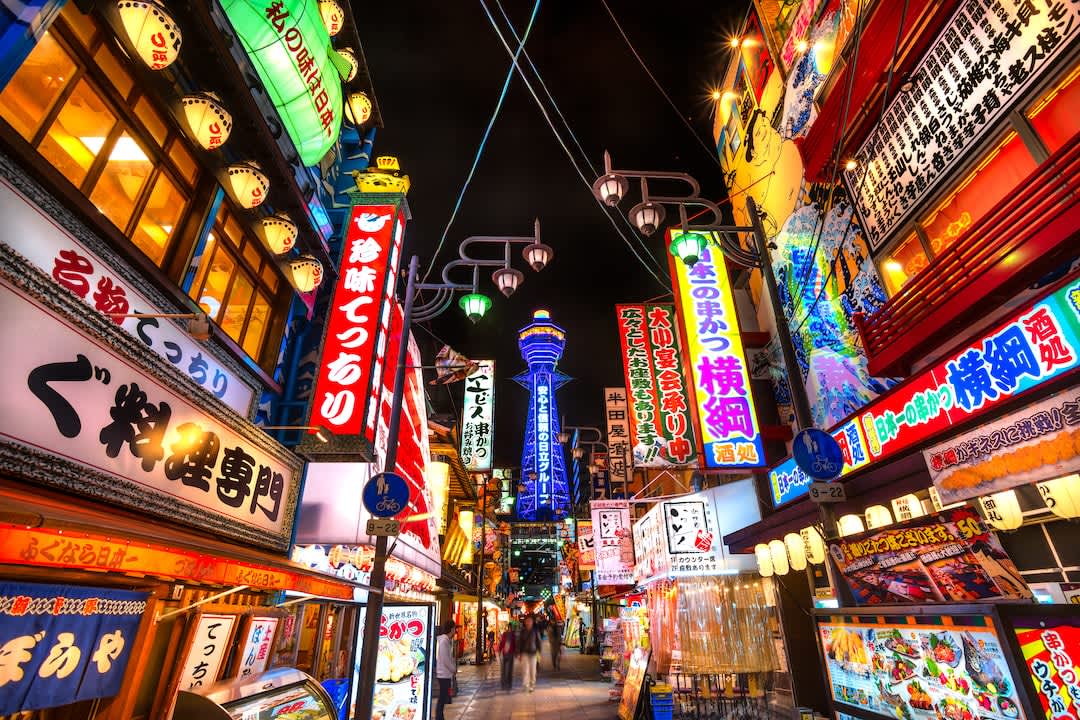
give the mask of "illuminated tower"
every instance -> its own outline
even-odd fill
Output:
[[[519,348],[529,370],[513,378],[531,393],[521,463],[522,483],[525,489],[519,493],[517,500],[518,517],[523,520],[536,521],[560,520],[570,511],[570,497],[562,445],[557,440],[560,430],[555,392],[571,378],[557,371],[556,367],[565,347],[565,331],[551,322],[549,311],[537,309],[533,316],[533,322],[519,332]]]

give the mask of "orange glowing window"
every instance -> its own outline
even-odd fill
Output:
[[[880,264],[881,275],[890,296],[896,294],[909,280],[920,272],[928,265],[929,261],[917,236],[913,233],[896,247]]]
[[[1037,102],[1028,113],[1031,123],[1049,151],[1053,153],[1074,137],[1080,127],[1080,80],[1080,66],[1076,66],[1065,78],[1062,82]]]

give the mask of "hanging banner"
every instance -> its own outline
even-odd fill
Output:
[[[5,231],[3,241],[32,264],[102,313],[148,314],[176,312],[175,308],[148,300],[145,287],[142,291],[126,279],[131,270],[106,261],[77,239],[54,219],[4,180],[0,180],[0,217],[4,218]],[[182,326],[163,318],[128,318],[113,318],[116,324],[189,377],[194,382],[244,417],[250,416],[255,395],[254,388],[209,351],[211,344],[196,342]]]
[[[1060,477],[1080,471],[1080,388],[1074,387],[926,450],[923,454],[942,503],[949,504],[1027,484]]]
[[[610,494],[612,499],[627,498],[629,485],[632,478],[633,462],[630,426],[626,390],[620,387],[606,387],[604,391],[606,424],[609,464],[609,474]]]
[[[642,467],[681,467],[696,465],[696,448],[686,383],[683,373],[683,362],[679,347],[674,307],[670,305],[616,305],[629,406],[632,411],[630,418],[631,440],[634,465]]]
[[[477,472],[487,472],[491,470],[493,451],[495,364],[493,360],[479,360],[476,372],[466,378],[464,382],[465,387],[462,417],[461,457],[468,471]]]
[[[1067,52],[1080,32],[1080,7],[1073,3],[1044,3],[1036,8],[1030,0],[1002,0],[992,3],[963,2],[910,75],[914,80],[913,89],[896,94],[879,123],[856,153],[857,167],[843,174],[861,219],[861,227],[876,251],[915,210],[925,207],[925,201],[943,179],[948,178],[967,152],[983,139],[1013,107],[1017,99],[1060,65],[1056,60]]]
[[[180,671],[178,689],[182,691],[213,685],[216,681],[231,644],[231,638],[238,616],[234,614],[222,614],[202,613],[197,616],[197,623],[184,661]]]
[[[634,551],[629,502],[617,500],[594,500],[590,504],[596,560],[595,581],[597,585],[633,585]]]
[[[713,244],[702,252],[697,263],[691,268],[673,257],[669,258],[677,305],[682,321],[693,375],[695,400],[707,467],[727,469],[760,467],[764,462],[764,453],[731,285],[723,255]],[[668,241],[681,236],[681,230],[668,230]]]
[[[964,602],[996,598],[1024,599],[1033,597],[1015,565],[1003,549],[995,533],[985,526],[974,509],[964,507],[922,517],[903,523],[830,543],[829,550],[858,604],[865,605],[935,601]]]
[[[394,205],[357,205],[352,208],[346,230],[337,282],[326,319],[321,356],[324,360],[319,366],[312,395],[310,425],[322,427],[329,431],[330,442],[307,442],[303,444],[304,453],[322,460],[359,461],[373,459],[362,448],[358,437],[373,443],[378,395],[381,390],[390,318],[389,303],[393,295],[404,225]]]
[[[280,620],[278,617],[253,617],[249,626],[244,644],[240,656],[240,669],[237,677],[242,678],[261,673],[266,670],[270,657],[270,651],[273,645],[275,633]]]
[[[842,476],[899,453],[936,436],[945,436],[952,426],[982,415],[1004,402],[1080,366],[1080,280],[1073,280],[953,355],[914,376],[830,430],[845,455]],[[810,481],[790,458],[769,472],[775,506],[806,494]]]
[[[594,570],[596,557],[593,533],[593,526],[591,521],[579,521],[577,526],[578,530],[578,542],[579,558],[578,562],[579,570],[584,572]]]
[[[55,707],[83,700],[111,697],[118,694],[149,593],[87,587],[22,583],[0,583],[0,715]]]
[[[713,575],[721,569],[721,539],[712,499],[700,493],[685,496],[677,500],[662,501],[649,510],[633,527],[634,546],[636,561],[634,576],[639,585],[660,577]]]
[[[52,309],[0,282],[0,311],[12,337],[31,338],[35,341],[12,343],[4,358],[9,390],[0,396],[0,442],[18,462],[6,470],[20,475],[32,456],[48,470],[34,474],[34,480],[68,492],[91,494],[100,500],[166,517],[180,523],[281,550],[288,548],[299,491],[299,459],[218,402],[214,413],[202,406],[203,396],[168,381],[168,366],[153,354],[145,354],[145,364],[133,360],[140,346],[132,340],[125,344],[98,337]]]

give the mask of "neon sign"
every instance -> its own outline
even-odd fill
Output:
[[[915,446],[957,424],[983,414],[998,405],[1080,366],[1080,280],[1074,280],[955,354],[903,383],[830,431],[844,452],[845,462],[842,476]],[[774,506],[805,495],[810,481],[790,458],[769,472]]]
[[[490,471],[492,466],[493,438],[494,376],[495,369],[494,360],[480,360],[478,371],[465,379],[461,449],[461,456],[468,471],[483,472]]]

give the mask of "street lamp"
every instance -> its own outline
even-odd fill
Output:
[[[402,337],[407,338],[412,322],[423,322],[439,316],[451,306],[455,293],[467,292],[459,303],[466,315],[475,322],[483,316],[491,304],[491,300],[479,292],[479,271],[481,267],[511,269],[511,248],[515,245],[533,246],[541,245],[546,249],[545,264],[553,258],[554,251],[540,242],[540,224],[538,218],[534,223],[534,234],[528,237],[472,236],[461,242],[458,249],[458,258],[448,263],[441,272],[443,283],[426,283],[419,280],[419,258],[415,255],[410,258],[403,309]],[[378,659],[378,644],[384,595],[388,537],[380,534],[376,540],[375,553],[371,568],[368,601],[364,624],[360,665],[364,670],[359,676],[355,717],[368,719],[372,716],[375,670]],[[393,472],[396,463],[409,344],[403,340],[398,346],[389,424],[387,432],[387,449],[383,462],[384,472]],[[467,253],[468,248],[477,245],[503,246],[502,259],[474,258]],[[451,281],[450,272],[463,267],[472,268],[472,282],[464,283]],[[433,298],[414,307],[416,290],[434,290]],[[493,278],[505,296],[510,294],[497,278]],[[482,602],[477,606],[482,611]],[[526,260],[533,264],[527,255]]]
[[[745,268],[760,268],[769,294],[798,426],[801,430],[812,426],[812,418],[805,388],[799,380],[801,376],[787,319],[784,313],[776,283],[760,213],[753,198],[747,195],[746,205],[751,224],[747,226],[723,225],[721,209],[714,203],[700,196],[700,186],[697,180],[687,173],[613,169],[610,154],[604,151],[604,173],[593,184],[594,193],[602,201],[614,207],[621,199],[621,195],[612,203],[610,188],[622,182],[621,187],[629,187],[629,178],[639,179],[641,189],[641,202],[630,209],[629,218],[646,237],[654,233],[665,216],[654,209],[664,205],[678,207],[682,234],[669,247],[670,253],[691,267],[698,261],[710,242],[716,243],[724,252],[725,258]],[[656,195],[649,192],[647,178],[684,183],[690,191],[683,195]],[[701,207],[712,213],[712,223],[690,225],[687,216],[688,208]],[[738,241],[739,233],[748,233],[753,236],[756,246],[754,250],[745,250]]]

